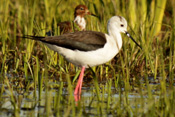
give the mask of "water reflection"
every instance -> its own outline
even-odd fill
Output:
[[[39,90],[35,90],[25,91],[23,89],[13,92],[17,104],[19,108],[19,115],[24,117],[31,116],[48,116],[48,112],[50,116],[65,115],[72,115],[95,116],[114,116],[115,114],[119,114],[119,112],[125,112],[126,110],[130,112],[130,115],[134,114],[133,110],[137,109],[139,114],[143,111],[146,112],[150,106],[151,102],[154,102],[160,99],[161,90],[160,86],[160,82],[151,78],[149,81],[149,86],[151,90],[151,94],[152,98],[148,95],[148,86],[144,85],[145,82],[143,80],[142,90],[137,87],[133,86],[132,90],[125,91],[125,87],[121,86],[116,87],[112,85],[113,86],[109,88],[110,85],[106,83],[106,84],[99,85],[100,89],[99,98],[95,88],[92,83],[88,84],[83,84],[81,98],[77,95],[73,95],[73,89],[71,94],[67,87],[67,86],[60,88],[60,84],[58,88],[53,88],[43,89],[40,94]],[[3,93],[1,97],[1,107],[0,116],[14,116],[14,105],[11,100],[11,93],[8,88]],[[169,97],[173,93],[174,87],[171,89],[167,87],[167,92],[166,96]],[[41,100],[39,97],[41,93]]]

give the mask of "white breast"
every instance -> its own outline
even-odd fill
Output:
[[[79,26],[80,26],[80,29],[83,30],[86,28],[86,22],[84,18],[84,17],[77,16],[74,20],[75,23]]]
[[[72,50],[60,47],[54,45],[46,44],[49,48],[57,52],[62,55],[70,62],[77,66],[83,66],[87,67],[91,66],[90,67],[98,65],[103,64],[109,61],[117,54],[119,50],[116,45],[115,41],[111,39],[110,38],[107,34],[106,36],[107,40],[107,42],[103,48],[91,51],[86,51]]]

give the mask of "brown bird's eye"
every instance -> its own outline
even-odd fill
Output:
[[[123,27],[125,25],[122,24],[119,26]]]
[[[79,9],[84,10],[84,8],[82,7]]]

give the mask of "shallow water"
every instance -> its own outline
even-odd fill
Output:
[[[138,111],[138,115],[143,112],[146,113],[151,105],[151,101],[153,102],[160,99],[160,84],[159,79],[154,80],[154,78],[149,78],[149,87],[151,87],[152,99],[149,100],[150,97],[146,85],[142,90],[142,94],[137,87],[133,87],[132,90],[127,91],[124,87],[120,87],[116,89],[114,86],[109,88],[107,83],[99,83],[100,90],[99,99],[95,87],[92,83],[86,84],[85,82],[82,88],[82,93],[81,98],[79,102],[75,102],[73,98],[73,89],[71,95],[69,92],[68,87],[62,87],[62,93],[60,96],[59,108],[57,110],[55,106],[58,96],[59,88],[49,88],[46,92],[45,88],[41,93],[41,100],[39,100],[39,91],[32,90],[26,91],[22,89],[13,90],[13,95],[15,95],[15,101],[19,108],[19,114],[21,117],[36,116],[47,116],[47,111],[48,111],[47,107],[49,107],[49,116],[56,116],[56,113],[59,112],[59,115],[70,116],[76,115],[87,116],[114,116],[115,114],[126,113],[125,110],[130,111],[129,115],[135,115],[134,110]],[[7,89],[3,93],[1,98],[1,102],[0,106],[1,106],[0,116],[6,117],[7,116],[14,116],[14,106],[12,103],[10,95],[12,95],[8,88],[3,84],[1,84],[1,88],[3,86]],[[171,95],[171,89],[167,87],[166,91],[167,91],[166,95],[168,96]],[[141,82],[144,84],[145,83],[142,78]],[[50,81],[49,84],[53,84]],[[64,84],[68,84],[65,81]],[[175,89],[174,85],[172,89]]]

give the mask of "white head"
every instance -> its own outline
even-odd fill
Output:
[[[116,31],[114,32],[118,31],[120,33],[121,32],[126,33],[127,31],[127,21],[125,20],[126,19],[120,16],[114,16],[111,18],[110,19],[108,22],[108,28],[109,34],[111,30]]]
[[[140,47],[141,49],[141,47],[131,36],[127,31],[127,22],[124,17],[118,16],[113,16],[108,22],[108,28],[107,26],[109,35],[114,35],[112,36],[117,35],[119,34],[117,33],[122,33],[120,32],[124,33],[136,43],[136,45]]]

